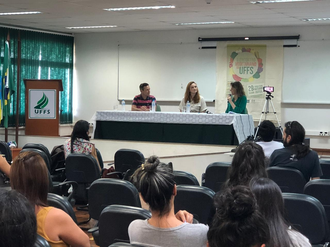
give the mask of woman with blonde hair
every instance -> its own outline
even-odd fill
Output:
[[[197,85],[194,81],[192,81],[187,84],[187,85],[184,97],[181,101],[179,106],[180,110],[180,112],[183,112],[185,107],[188,101],[190,104],[190,112],[199,112],[197,113],[205,112],[207,111],[207,107],[204,99],[199,93],[199,91]]]

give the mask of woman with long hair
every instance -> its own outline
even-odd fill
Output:
[[[247,114],[246,103],[247,105],[247,100],[243,86],[240,82],[237,81],[229,83],[231,84],[231,90],[230,88],[231,95],[227,96],[228,104],[227,108],[225,112],[227,113],[232,112],[240,114]]]
[[[266,178],[260,178],[256,179],[253,179],[250,184],[251,189],[256,198],[259,210],[266,220],[268,224],[270,231],[270,240],[267,247],[290,247],[310,247],[311,245],[306,237],[300,233],[294,230],[290,229],[288,225],[284,219],[284,204],[281,191],[279,187],[275,182],[270,179]]]
[[[207,239],[206,239],[208,228],[205,224],[192,224],[185,222],[183,222],[184,220],[174,213],[174,201],[177,191],[172,168],[167,164],[161,163],[156,156],[151,156],[133,175],[135,184],[140,192],[143,199],[149,206],[152,216],[149,220],[136,220],[131,223],[128,229],[129,236],[131,244],[139,244],[145,246],[155,246],[170,247],[175,246],[190,247],[192,246],[197,247],[206,246]]]
[[[190,102],[190,112],[199,112],[197,113],[205,112],[207,111],[207,107],[204,99],[199,93],[199,91],[197,85],[194,81],[192,81],[187,84],[185,93],[184,97],[181,101],[179,106],[180,112],[183,112],[185,107],[186,107],[187,102]]]

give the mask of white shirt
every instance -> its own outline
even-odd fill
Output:
[[[283,143],[275,141],[266,142],[262,141],[256,142],[258,144],[263,148],[264,153],[267,158],[271,158],[270,157],[274,150],[280,149],[284,147],[283,144]]]
[[[201,112],[201,113],[206,111],[207,109],[207,107],[204,99],[200,94],[200,101],[196,103],[194,102],[190,102],[191,106],[190,107],[190,112]],[[184,102],[184,98],[183,98],[180,103],[179,108],[182,113],[184,107],[186,107],[186,102]]]

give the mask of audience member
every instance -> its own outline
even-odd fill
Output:
[[[189,100],[190,104],[190,112],[195,112],[199,113],[208,111],[207,110],[207,107],[204,99],[199,93],[199,91],[197,85],[194,81],[192,81],[187,84],[185,93],[184,97],[181,101],[179,106],[180,112],[183,112],[186,107],[186,104]]]
[[[291,121],[286,123],[283,133],[283,143],[285,148],[276,150],[273,153],[270,158],[270,166],[276,166],[293,168],[299,170],[307,181],[311,179],[319,179],[323,174],[320,165],[318,156],[316,152],[312,150],[308,146],[304,144],[305,130],[299,122],[295,121]]]
[[[263,151],[261,147],[253,142],[245,142],[238,147],[233,158],[231,166],[229,170],[229,179],[226,183],[226,187],[227,186],[233,187],[239,185],[243,185],[248,186],[251,179],[255,177],[268,177],[265,168],[265,156]]]
[[[236,81],[237,82],[231,82],[231,90],[230,88],[231,95],[227,96],[228,104],[227,108],[225,112],[228,113],[228,112],[232,112],[240,114],[247,114],[246,103],[247,105],[247,100],[243,86],[240,82]]]
[[[270,121],[269,120],[265,120],[259,125],[258,136],[262,139],[256,143],[261,146],[263,148],[266,158],[270,157],[274,150],[280,149],[284,147],[282,143],[273,140],[276,132],[276,128],[274,124]]]
[[[189,214],[174,215],[174,199],[177,193],[174,177],[171,167],[166,164],[160,162],[156,156],[151,156],[148,161],[135,171],[134,175],[137,179],[135,181],[144,201],[149,204],[150,210],[153,216],[148,220],[136,220],[131,223],[128,229],[129,236],[131,244],[140,244],[144,246],[156,246],[169,247],[176,246],[191,247],[206,246],[208,227],[202,224],[191,224],[187,222],[192,222],[192,216]]]
[[[212,224],[207,235],[209,247],[265,247],[269,241],[270,235],[267,222],[258,210],[258,207],[255,199],[251,191],[246,186],[237,186],[233,188],[226,188],[223,192],[219,192],[215,195],[214,200],[216,211]]]
[[[298,232],[289,228],[288,224],[284,221],[284,202],[282,197],[282,193],[279,187],[275,182],[270,179],[266,178],[261,178],[250,181],[250,187],[257,201],[258,207],[259,205],[259,210],[266,220],[270,230],[270,240],[267,246],[268,247],[288,246],[295,247],[304,247],[311,246],[308,239],[305,236]]]
[[[4,158],[0,157],[0,168],[2,171],[6,170],[10,178],[12,189],[16,190],[26,197],[35,208],[35,212],[37,220],[37,233],[48,241],[52,247],[62,247],[66,246],[79,247],[85,247],[90,246],[89,237],[79,228],[68,214],[59,209],[47,206],[47,197],[49,184],[47,167],[41,156],[34,152],[29,151],[20,153],[13,163],[11,167]]]
[[[66,140],[64,145],[65,159],[70,153],[74,153],[89,154],[93,156],[99,164],[96,152],[95,145],[89,141],[89,123],[84,120],[80,120],[75,123],[70,139]],[[101,169],[100,164],[99,166],[100,171]]]
[[[152,101],[155,101],[155,105],[156,103],[156,99],[154,96],[150,95],[150,87],[148,83],[141,83],[139,87],[141,93],[140,95],[136,95],[133,100],[131,110],[134,111],[150,111],[152,105]]]
[[[0,247],[33,247],[35,243],[37,234],[37,227],[36,218],[33,207],[25,197],[14,190],[9,191],[5,190],[0,190],[0,243]]]

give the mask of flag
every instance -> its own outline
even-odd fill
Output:
[[[1,122],[3,118],[3,113],[2,115],[3,111],[3,105],[2,90],[2,83],[3,83],[1,75],[0,76],[0,122]]]
[[[5,40],[5,45],[4,62],[2,74],[2,101],[1,99],[2,107],[2,114],[1,114],[4,121],[4,127],[8,129],[8,120],[10,113],[10,106],[11,98],[13,87],[13,81],[11,68],[10,55],[9,42]]]

